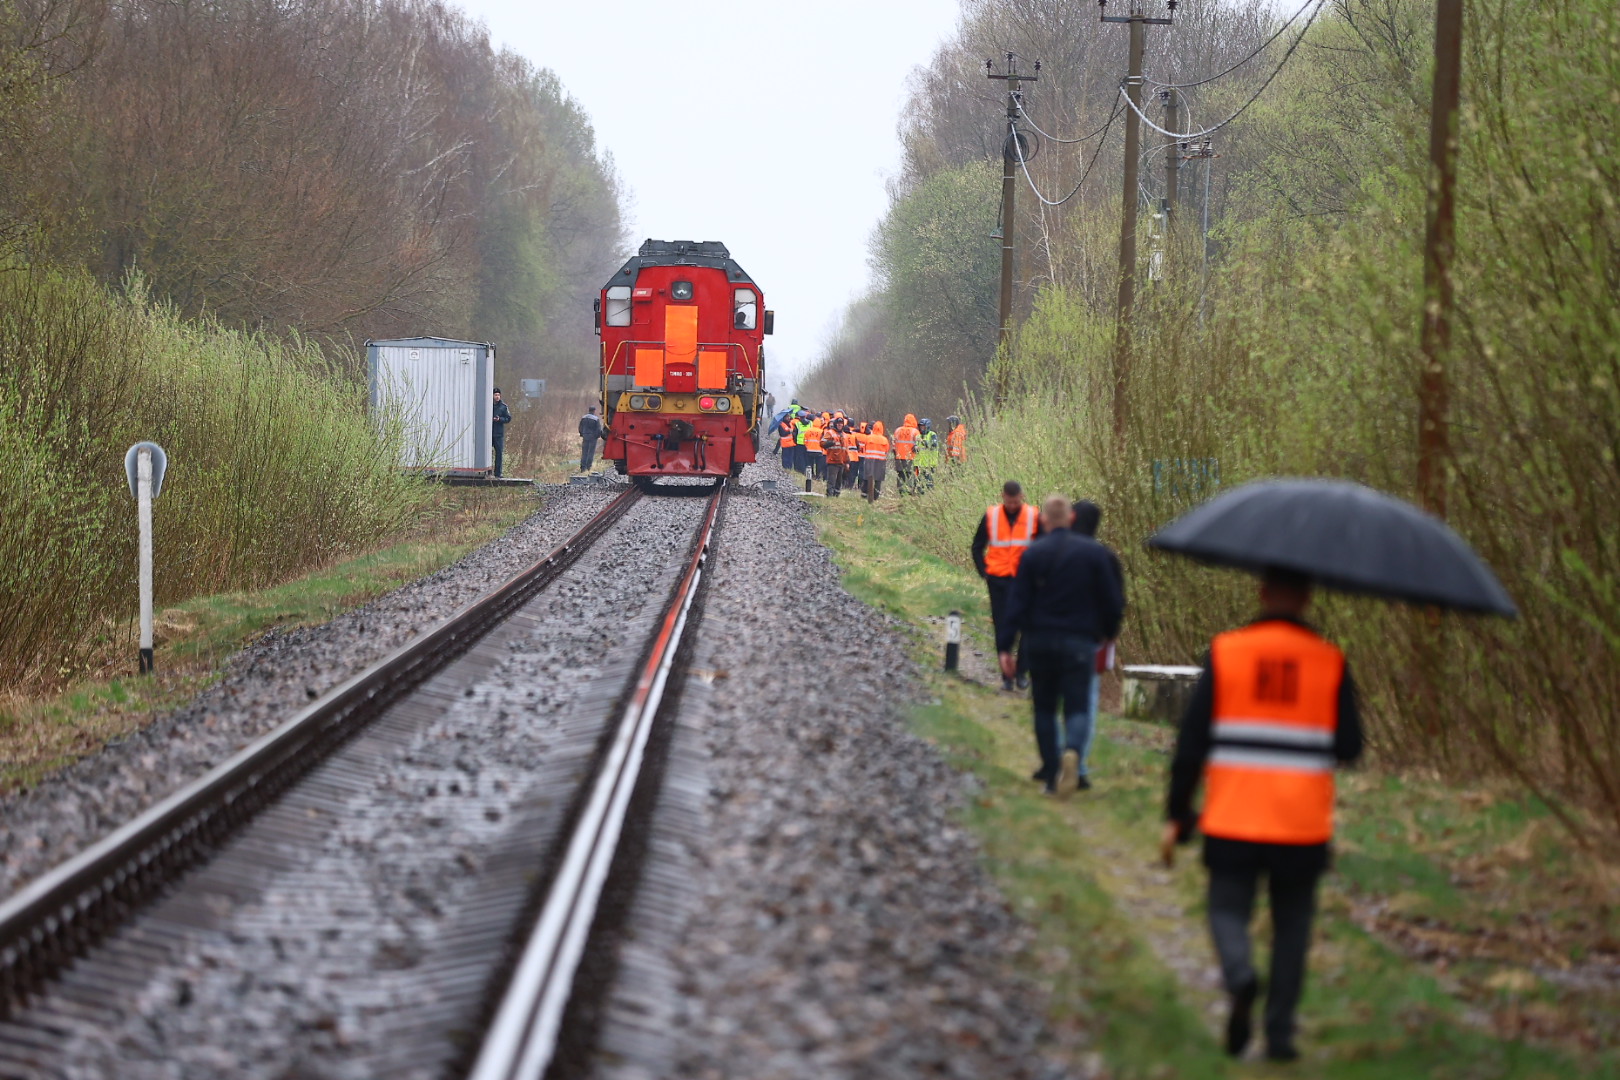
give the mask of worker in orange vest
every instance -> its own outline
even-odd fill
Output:
[[[946,459],[948,464],[957,465],[965,463],[966,457],[966,430],[959,417],[953,415],[947,418],[947,434],[945,438]]]
[[[998,636],[1005,622],[1007,600],[1023,553],[1044,530],[1035,508],[1025,502],[1021,485],[1017,480],[1007,480],[1003,486],[1001,503],[988,508],[978,523],[971,550],[975,567],[987,583],[993,624]],[[1028,662],[1021,639],[1017,649],[1015,674],[1003,676],[1003,689],[1009,691],[1028,688]]]
[[[869,502],[876,501],[881,495],[881,488],[885,475],[890,444],[882,421],[873,421],[871,432],[861,442],[862,474],[866,495]]]
[[[825,460],[826,496],[837,497],[841,492],[848,465],[848,447],[844,419],[835,417],[822,431],[821,444]]]
[[[915,415],[908,413],[900,427],[895,430],[893,440],[898,492],[903,496],[917,489],[916,449],[921,435]]]
[[[856,423],[852,421],[850,427],[850,435],[853,446],[849,472],[849,487],[858,491],[864,491],[864,460],[862,456],[865,441],[868,436],[869,425],[865,421]]]
[[[1253,624],[1216,636],[1183,718],[1171,768],[1167,815],[1160,855],[1170,865],[1176,844],[1189,842],[1194,826],[1193,796],[1201,780],[1206,793],[1197,826],[1204,834],[1204,861],[1209,871],[1208,916],[1230,1003],[1225,1049],[1235,1058],[1243,1053],[1251,1039],[1253,1007],[1261,990],[1251,959],[1249,931],[1260,873],[1268,877],[1273,944],[1265,1014],[1266,1057],[1274,1061],[1295,1061],[1294,1015],[1303,988],[1317,885],[1331,858],[1336,765],[1356,760],[1363,744],[1353,682],[1342,652],[1302,619],[1312,594],[1308,577],[1274,569],[1265,575],[1260,589],[1261,615]]]

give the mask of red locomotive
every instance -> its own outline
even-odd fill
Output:
[[[755,434],[762,415],[764,363],[763,336],[773,332],[774,313],[764,309],[763,294],[720,242],[648,241],[604,286],[595,306],[600,349],[602,407],[607,431],[604,454],[619,471],[646,485],[660,477],[737,477],[744,464],[756,460]]]

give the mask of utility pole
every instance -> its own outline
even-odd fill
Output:
[[[1178,182],[1181,146],[1176,137],[1167,135],[1165,139],[1166,169],[1166,197],[1164,209],[1167,231],[1174,218],[1178,195]],[[1176,87],[1167,87],[1159,93],[1165,109],[1165,128],[1173,132],[1178,130],[1178,102]]]
[[[1171,25],[1172,18],[1148,18],[1141,8],[1142,0],[1130,0],[1131,14],[1124,16],[1107,16],[1107,0],[1100,0],[1101,22],[1129,24],[1129,64],[1124,89],[1133,107],[1127,109],[1124,154],[1124,186],[1119,258],[1120,262],[1114,365],[1113,412],[1116,439],[1123,439],[1127,409],[1127,391],[1131,361],[1133,308],[1135,291],[1137,214],[1139,199],[1140,122],[1138,112],[1141,107],[1142,69],[1146,25]],[[1169,10],[1174,13],[1175,0],[1169,0]]]
[[[1004,169],[1002,188],[1000,238],[1001,242],[1001,269],[999,311],[999,351],[1010,356],[1013,313],[1013,297],[1015,273],[1015,224],[1016,184],[1020,155],[1023,151],[1017,123],[1021,102],[1021,83],[1039,79],[1040,62],[1036,61],[1034,73],[1020,74],[1017,70],[1017,57],[1010,52],[1006,54],[1007,71],[1001,74],[994,72],[994,60],[986,60],[987,78],[1008,82],[1006,133],[1003,149]],[[994,404],[998,409],[1005,403],[1006,383],[1003,365],[998,364],[994,392]]]
[[[1451,266],[1455,248],[1454,230],[1458,109],[1460,96],[1462,0],[1436,0],[1435,64],[1431,113],[1430,148],[1421,348],[1423,366],[1420,383],[1417,485],[1422,506],[1443,518],[1446,512],[1445,460],[1449,455],[1447,362],[1450,349],[1453,290]]]

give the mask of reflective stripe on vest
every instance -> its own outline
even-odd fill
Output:
[[[954,460],[965,460],[965,429],[959,426],[947,434],[946,441],[947,455]]]
[[[1033,540],[1036,527],[1036,511],[1032,505],[1025,504],[1020,510],[1016,521],[1009,526],[1004,509],[1000,504],[987,508],[986,520],[989,543],[985,553],[986,575],[996,577],[1015,577],[1023,553]]]
[[[1199,826],[1206,835],[1227,839],[1280,844],[1319,844],[1332,838],[1337,703],[1345,665],[1341,651],[1307,628],[1284,620],[1269,620],[1216,637],[1211,652],[1214,675],[1213,747],[1205,768],[1206,802]]]
[[[894,447],[896,459],[907,460],[913,458],[916,441],[920,433],[917,428],[902,427],[896,431],[894,438]]]
[[[889,440],[884,436],[868,434],[863,442],[861,452],[862,458],[882,460],[886,459],[889,447]]]

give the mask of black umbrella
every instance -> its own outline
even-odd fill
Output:
[[[1410,504],[1355,482],[1321,479],[1279,479],[1251,483],[1222,494],[1176,519],[1149,539],[1149,546],[1196,558],[1207,563],[1257,571],[1274,567],[1305,574],[1324,587],[1461,611],[1516,616],[1516,607],[1490,569],[1446,523]]]

